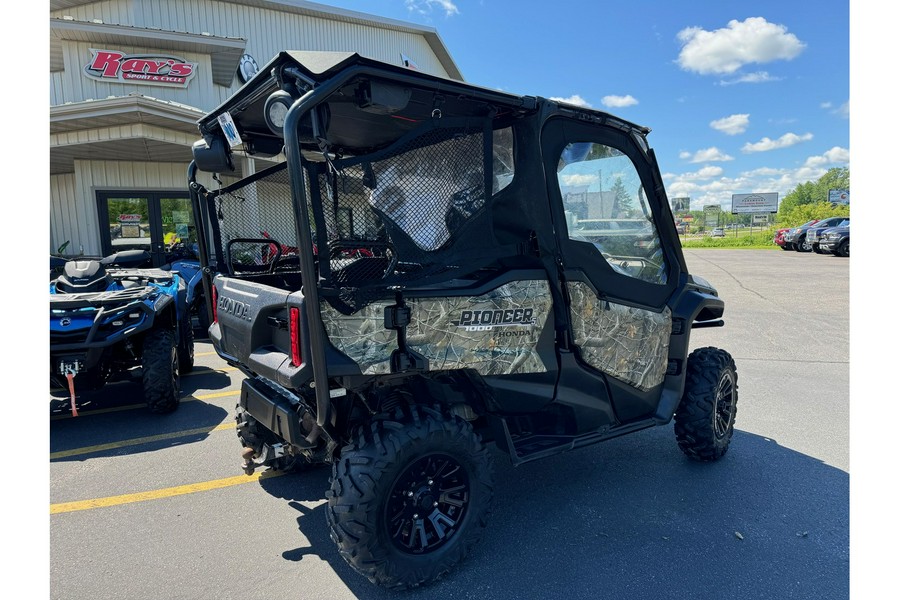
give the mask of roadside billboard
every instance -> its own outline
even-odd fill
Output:
[[[671,199],[671,204],[672,212],[678,214],[676,213],[688,212],[690,209],[690,197],[676,197]]]
[[[843,189],[829,189],[829,202],[836,204],[842,204],[849,205],[849,190]]]
[[[778,208],[778,192],[767,192],[765,193],[737,194],[732,194],[732,214],[774,213],[776,213]]]
[[[704,207],[704,219],[706,227],[714,227],[718,226],[719,222],[719,216],[721,209],[719,205],[708,205]]]

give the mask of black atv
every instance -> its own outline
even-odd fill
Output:
[[[140,374],[145,400],[151,412],[166,413],[174,411],[179,405],[179,374],[192,370],[194,362],[194,340],[186,298],[186,283],[177,273],[144,267],[150,262],[149,253],[141,250],[126,250],[98,260],[69,259],[62,264],[62,274],[50,282],[50,384],[69,395],[72,415],[77,416],[76,391],[94,390],[117,378],[130,379],[133,374]]]
[[[333,540],[348,563],[373,582],[392,588],[412,587],[438,579],[469,553],[487,523],[494,486],[488,441],[505,451],[515,465],[674,421],[677,444],[692,459],[711,462],[725,455],[733,433],[738,389],[734,360],[723,350],[705,347],[688,355],[691,328],[721,326],[724,304],[710,284],[688,272],[647,129],[606,113],[540,98],[488,90],[344,53],[282,52],[224,104],[200,120],[189,177],[194,206],[203,219],[201,264],[210,269],[214,322],[209,333],[217,353],[245,374],[236,419],[247,474],[262,467],[293,471],[326,462],[333,470],[326,512]],[[198,171],[233,172],[232,147],[272,164],[228,185],[209,190],[197,182]]]

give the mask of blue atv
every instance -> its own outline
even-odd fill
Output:
[[[194,340],[187,298],[187,283],[177,272],[151,268],[135,268],[148,262],[150,256],[142,249],[121,252],[99,260],[70,260],[65,263],[62,274],[50,283],[50,385],[69,390],[73,416],[77,416],[75,389],[97,390],[110,380],[136,375],[139,366],[145,402],[152,413],[170,413],[179,405],[179,375],[192,370],[194,362]]]

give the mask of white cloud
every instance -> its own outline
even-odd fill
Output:
[[[749,114],[735,114],[710,122],[710,127],[716,130],[724,133],[728,135],[735,135],[744,133],[749,125]]]
[[[699,150],[692,154],[689,152],[681,152],[679,155],[680,158],[688,160],[692,163],[711,162],[722,162],[734,160],[734,158],[715,147],[708,148]]]
[[[448,17],[461,13],[458,8],[451,0],[405,0],[405,5],[410,12],[415,12],[424,15],[429,14],[435,6],[444,11],[445,16]]]
[[[812,167],[817,168],[826,166],[841,165],[848,165],[850,160],[849,150],[841,147],[835,146],[821,155],[813,156],[808,157],[804,165],[806,167]]]
[[[779,77],[775,77],[764,71],[759,71],[761,72],[750,73],[742,75],[734,79],[728,80],[721,80],[718,84],[725,86],[743,83],[765,83],[783,80]]]
[[[703,74],[733,74],[746,64],[771,62],[777,60],[792,60],[805,48],[805,44],[798,39],[794,34],[788,33],[786,26],[770,23],[761,17],[751,17],[743,21],[731,20],[726,27],[712,31],[707,31],[699,27],[688,27],[679,32],[677,36],[682,45],[677,61],[682,69]]]
[[[568,187],[589,186],[598,182],[599,180],[599,176],[595,174],[564,174],[561,178],[562,184]]]
[[[592,105],[589,103],[579,95],[575,94],[566,98],[560,97],[550,97],[550,101],[551,100],[558,102],[570,104],[587,108],[592,108]]]
[[[763,152],[790,147],[799,143],[813,139],[813,134],[811,133],[800,135],[793,133],[788,133],[775,140],[765,137],[758,142],[745,144],[742,148],[742,152],[747,153]]]
[[[601,98],[601,103],[608,108],[620,108],[637,105],[639,101],[630,95],[622,96],[608,95]]]
[[[683,181],[699,181],[706,180],[721,176],[724,171],[722,167],[716,166],[705,166],[698,171],[690,173],[685,173],[680,176]]]
[[[820,104],[820,108],[825,109],[829,109],[833,107],[833,104],[830,102],[825,101],[827,102],[823,102]]]

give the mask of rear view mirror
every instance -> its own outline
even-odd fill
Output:
[[[194,143],[192,147],[192,153],[195,164],[200,171],[217,173],[224,172],[231,172],[235,170],[232,160],[230,148],[227,146],[224,137],[216,136],[211,138],[210,144],[204,139],[199,140]]]

